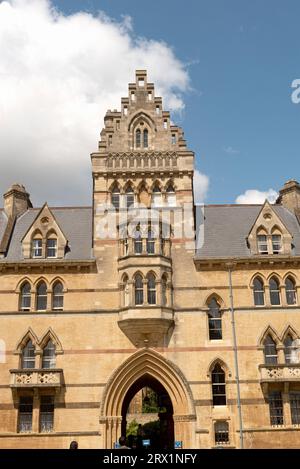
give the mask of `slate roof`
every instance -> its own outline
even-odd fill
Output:
[[[70,250],[64,257],[65,260],[88,260],[92,259],[92,207],[73,207],[53,208],[49,207],[67,239]],[[8,252],[5,258],[0,260],[1,263],[6,262],[14,262],[23,261],[22,246],[21,241],[35,219],[41,208],[30,208],[23,214],[17,218],[9,246]],[[3,212],[0,213],[0,236],[3,234],[1,216],[4,217]]]
[[[247,243],[246,239],[261,210],[264,205],[206,205],[204,208],[204,219],[200,221],[200,226],[198,229],[204,229],[204,239],[203,246],[196,252],[196,258],[221,258],[244,257],[250,257],[251,253]],[[293,237],[293,242],[292,255],[300,255],[300,226],[295,215],[287,209],[279,205],[272,205],[272,207]]]

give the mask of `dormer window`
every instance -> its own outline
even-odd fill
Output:
[[[273,235],[272,236],[272,248],[273,254],[279,254],[281,252],[282,244],[282,240],[281,235],[277,234]]]
[[[257,236],[257,238],[258,250],[259,254],[266,255],[268,254],[268,249],[267,236],[263,234],[261,234]]]
[[[32,241],[32,257],[34,258],[38,258],[42,257],[42,239],[40,238],[34,238]]]

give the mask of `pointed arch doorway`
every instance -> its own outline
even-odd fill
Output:
[[[175,441],[181,441],[184,448],[195,448],[195,433],[196,415],[191,390],[183,374],[175,364],[165,358],[159,353],[151,349],[146,348],[136,352],[115,370],[105,387],[101,405],[101,413],[100,417],[102,444],[102,448],[113,448],[121,434],[124,434],[126,427],[126,412],[131,399],[142,387],[149,386],[164,400],[166,411],[164,416],[160,415],[160,427],[167,429],[167,438],[163,445],[173,445]]]

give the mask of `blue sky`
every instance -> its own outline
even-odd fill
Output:
[[[82,9],[95,13],[100,9],[119,21],[123,15],[131,15],[135,34],[164,41],[170,45],[179,59],[187,65],[193,90],[184,94],[185,109],[183,113],[175,116],[176,122],[183,126],[190,148],[195,151],[197,158],[196,167],[210,177],[210,185],[207,201],[211,203],[232,203],[238,195],[249,189],[266,190],[270,188],[277,190],[290,178],[299,178],[300,116],[300,106],[291,102],[291,81],[300,77],[299,36],[300,1],[258,0],[202,0],[151,2],[151,8],[146,8],[146,3],[137,0],[62,1],[56,0],[54,4],[67,13]]]
[[[171,0],[145,2],[134,0],[8,0],[0,2],[0,154],[2,165],[0,184],[4,191],[13,181],[23,183],[32,195],[34,204],[41,204],[46,200],[53,205],[91,204],[91,171],[89,153],[96,150],[105,110],[120,107],[120,97],[127,94],[127,83],[133,80],[135,68],[148,68],[150,80],[155,82],[163,97],[166,109],[171,108],[173,121],[183,127],[189,147],[196,153],[196,168],[209,179],[209,189],[204,191],[206,203],[234,203],[238,197],[251,189],[259,191],[245,196],[242,202],[255,202],[258,194],[262,199],[270,189],[278,191],[289,178],[299,179],[300,105],[291,101],[291,82],[300,77],[299,44],[300,1],[296,0],[190,0],[186,2]],[[103,11],[112,21],[108,23],[98,12]],[[125,20],[126,16],[131,18],[131,29]],[[53,4],[61,14],[52,11]],[[53,192],[53,181],[57,184]]]

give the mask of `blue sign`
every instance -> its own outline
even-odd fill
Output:
[[[182,449],[182,445],[183,447],[182,442],[183,441],[175,441],[174,446],[175,449]]]
[[[148,440],[142,440],[143,447],[144,446],[150,446],[150,439],[146,439]]]

